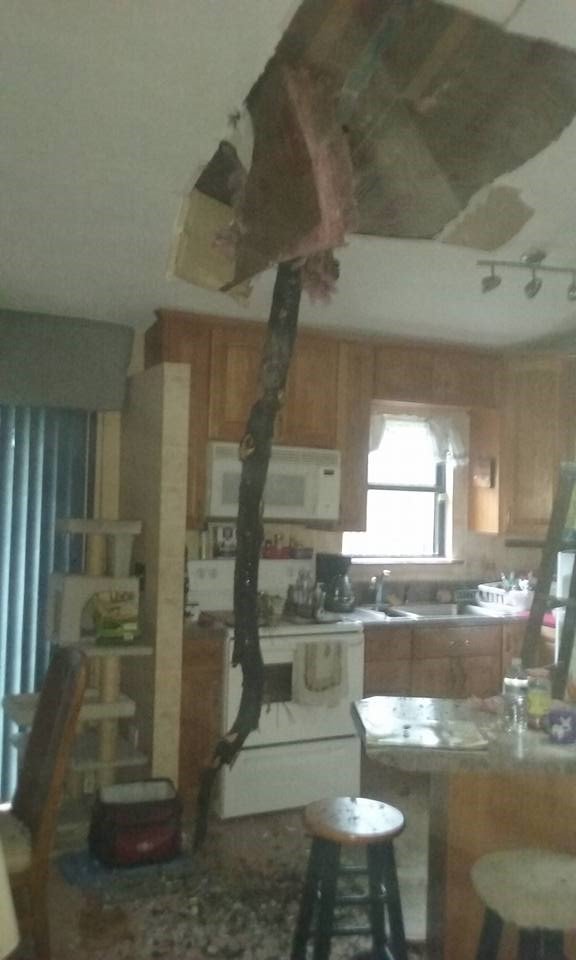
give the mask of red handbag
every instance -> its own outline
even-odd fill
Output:
[[[92,811],[89,833],[89,849],[92,856],[106,866],[123,867],[163,862],[173,859],[181,853],[181,831],[182,805],[174,785],[169,779],[155,778],[147,780],[116,784],[100,789],[96,795]]]

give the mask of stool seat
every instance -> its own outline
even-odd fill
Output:
[[[535,848],[498,851],[484,855],[472,866],[471,877],[475,890],[488,908],[497,914],[506,923],[511,923],[521,928],[560,931],[576,929],[576,856]]]
[[[393,839],[404,829],[405,819],[401,811],[383,802],[360,797],[336,797],[311,803],[304,810],[304,827],[311,836],[311,847],[292,947],[291,960],[307,960],[307,942],[313,940],[313,960],[328,960],[333,936],[370,936],[372,941],[371,960],[408,960],[407,950],[393,844]],[[367,878],[367,891],[362,895],[350,890],[340,892],[338,882],[340,877],[364,874]],[[367,926],[353,924],[335,908],[349,905],[366,907],[369,922]],[[342,847],[364,848],[366,867],[340,862]]]
[[[343,845],[363,845],[391,840],[404,829],[405,819],[400,810],[383,802],[359,797],[340,797],[331,799],[325,799],[312,803],[306,807],[304,814],[305,829],[313,836]]]

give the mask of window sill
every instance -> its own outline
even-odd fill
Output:
[[[452,567],[464,564],[464,560],[433,557],[423,558],[389,558],[353,556],[351,562],[353,566],[370,565],[401,566],[405,566],[409,565],[414,566],[419,565]]]

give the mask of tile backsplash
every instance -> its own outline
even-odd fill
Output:
[[[189,560],[187,567],[190,602],[199,604],[200,611],[217,610],[231,610],[233,606],[233,589],[235,560],[220,558],[216,560]],[[289,586],[295,583],[300,570],[310,570],[314,577],[315,567],[315,560],[271,560],[261,559],[259,563],[259,590],[285,597]]]

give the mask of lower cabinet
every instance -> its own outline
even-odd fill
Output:
[[[498,694],[501,690],[503,653],[503,629],[501,625],[480,626],[405,627],[365,626],[365,696],[386,695],[454,698],[458,699],[472,696],[485,697]]]
[[[501,672],[502,630],[501,626],[486,627],[482,626],[458,627],[426,627],[413,631],[413,654],[411,692],[413,696],[433,696],[455,698],[465,698],[471,696],[486,697],[499,693],[501,686]]]
[[[181,684],[181,712],[179,758],[179,791],[184,803],[187,807],[195,804],[203,770],[208,766],[221,731],[224,648],[223,632],[189,626],[184,630]]]
[[[410,628],[392,627],[366,626],[364,630],[365,637],[364,670],[364,696],[382,695],[401,696],[410,693],[412,644],[412,632]]]

